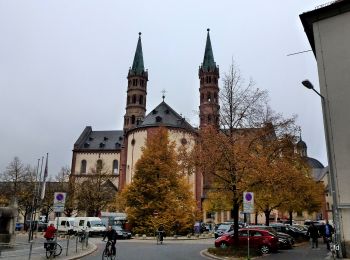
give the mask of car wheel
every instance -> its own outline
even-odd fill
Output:
[[[228,246],[226,242],[221,242],[220,244],[220,248],[225,249],[228,247]]]
[[[266,254],[270,253],[270,248],[266,245],[262,245],[260,249],[260,251],[262,254]]]

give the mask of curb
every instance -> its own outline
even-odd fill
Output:
[[[96,251],[97,250],[97,246],[94,244],[92,243],[88,244],[92,246],[92,248],[79,254],[70,256],[67,256],[63,258],[60,259],[64,260],[70,260],[79,259],[92,253]]]
[[[200,251],[200,255],[203,257],[209,258],[212,259],[218,259],[216,260],[226,259],[224,258],[218,257],[209,253],[207,249],[203,249],[205,250]]]

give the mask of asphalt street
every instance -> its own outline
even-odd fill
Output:
[[[117,260],[155,260],[159,259],[180,260],[198,260],[209,259],[200,255],[200,251],[214,245],[214,239],[186,240],[166,240],[163,245],[157,245],[155,240],[136,240],[117,240]],[[105,246],[105,242],[102,242],[101,238],[91,238],[91,242],[97,245],[98,249],[90,255],[83,258],[82,259],[86,260],[101,259],[103,250]]]

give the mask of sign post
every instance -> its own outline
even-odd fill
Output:
[[[54,202],[53,206],[54,212],[55,212],[57,216],[56,229],[56,243],[57,241],[58,232],[59,222],[59,217],[62,211],[63,213],[64,211],[66,197],[66,193],[62,192],[55,192],[54,195]]]
[[[243,195],[243,210],[244,214],[249,214],[248,217],[250,223],[250,214],[253,213],[254,213],[254,193],[252,192],[244,192]],[[250,241],[249,234],[249,227],[247,231],[248,238],[247,236],[248,246],[248,260],[249,258],[249,253],[250,255],[249,248],[249,239]]]

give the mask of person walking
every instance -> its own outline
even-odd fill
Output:
[[[334,228],[329,223],[327,219],[325,226],[324,227],[323,235],[327,245],[327,250],[330,250],[330,243],[332,240],[332,236],[334,232]]]
[[[316,247],[317,249],[318,247],[318,243],[319,233],[318,228],[313,224],[315,223],[311,223],[311,224],[308,229],[307,233],[307,237],[308,236],[311,238],[312,242],[312,248]]]

